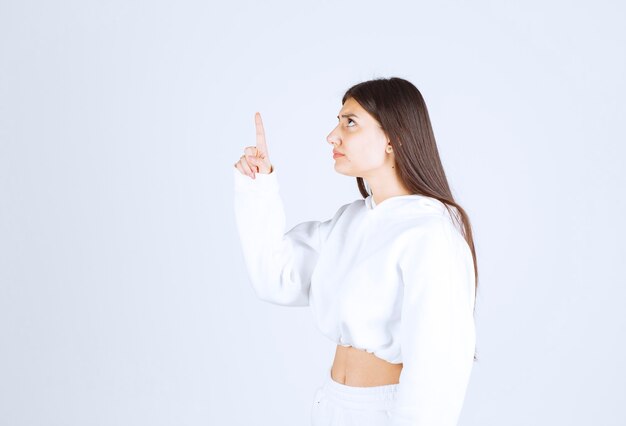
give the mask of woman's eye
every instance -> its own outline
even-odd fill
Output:
[[[352,119],[348,118],[348,122],[352,122],[356,124]],[[352,126],[347,126],[350,127],[354,127]]]

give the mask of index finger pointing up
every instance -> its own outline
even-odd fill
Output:
[[[267,154],[267,148],[264,129],[263,124],[260,113],[256,111],[255,116],[256,138],[256,144],[257,150],[262,152],[263,154]]]

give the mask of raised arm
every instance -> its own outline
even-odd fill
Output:
[[[309,304],[309,291],[312,275],[324,242],[333,225],[348,205],[342,206],[332,218],[326,221],[310,221],[299,223],[286,232],[286,221],[283,203],[279,191],[279,186],[277,173],[269,162],[269,157],[260,115],[257,113],[255,117],[257,128],[257,147],[246,147],[245,154],[233,169],[234,177],[234,208],[237,227],[250,280],[257,296],[261,299],[278,305],[305,306]]]

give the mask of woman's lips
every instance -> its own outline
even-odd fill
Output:
[[[341,154],[335,153],[333,154],[333,158],[343,157],[345,155]]]

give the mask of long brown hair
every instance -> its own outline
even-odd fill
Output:
[[[412,193],[435,198],[444,204],[456,224],[462,223],[461,231],[471,250],[473,258],[475,278],[475,297],[478,289],[478,270],[472,230],[468,214],[453,198],[440,158],[426,104],[419,90],[409,81],[396,77],[379,78],[359,83],[349,88],[341,99],[343,105],[349,97],[353,99],[379,122],[383,130],[389,138],[392,146],[399,178]],[[370,195],[362,177],[356,177],[358,189],[364,198]]]

